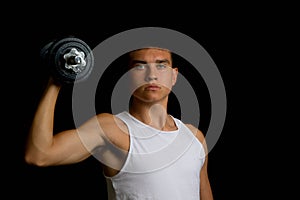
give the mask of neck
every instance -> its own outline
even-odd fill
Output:
[[[150,102],[152,103],[142,101],[136,98],[133,98],[132,103],[129,110],[130,114],[134,116],[136,118],[144,123],[149,125],[160,130],[164,130],[168,119],[167,106],[167,99],[157,102]]]

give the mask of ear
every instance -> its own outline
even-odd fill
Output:
[[[172,86],[174,86],[177,80],[178,72],[178,68],[172,68]]]

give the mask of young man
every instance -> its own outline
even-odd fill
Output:
[[[131,79],[132,98],[128,110],[115,115],[107,113],[98,114],[85,122],[78,128],[53,134],[54,113],[55,105],[61,86],[54,83],[51,78],[41,99],[34,118],[28,139],[25,157],[26,163],[43,166],[59,165],[77,163],[93,155],[102,163],[104,172],[107,182],[109,199],[134,199],[181,200],[185,199],[192,200],[212,200],[213,198],[207,171],[207,150],[203,133],[192,125],[185,124],[180,120],[168,114],[167,109],[168,97],[177,79],[178,69],[172,67],[172,55],[170,51],[160,48],[150,47],[136,50],[129,53],[129,69],[128,74]]]

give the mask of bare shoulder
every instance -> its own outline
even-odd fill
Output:
[[[98,114],[97,117],[99,122],[99,126],[100,126],[104,135],[103,135],[105,139],[106,143],[111,143],[118,147],[119,148],[128,151],[129,147],[129,138],[128,129],[125,123],[119,118],[115,115],[108,113],[101,113],[103,114]]]
[[[202,144],[205,142],[205,137],[202,131],[195,127],[194,125],[190,124],[185,124],[197,138]]]
[[[97,115],[97,118],[99,122],[99,124],[105,133],[116,132],[120,132],[127,133],[128,131],[127,127],[124,122],[115,115],[114,115],[110,113],[102,113]]]
[[[110,113],[99,113],[101,114],[97,114],[97,117],[99,121],[108,122],[112,120],[113,120],[114,115]]]
[[[100,123],[111,124],[124,124],[124,122],[117,117],[117,116],[110,113],[101,113],[97,115],[97,117]]]

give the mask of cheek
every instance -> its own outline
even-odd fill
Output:
[[[141,75],[131,75],[130,82],[130,88],[132,92],[136,90],[138,88],[146,83],[144,77]]]
[[[158,83],[163,86],[171,90],[171,89],[173,85],[172,76],[170,75],[166,75],[161,77],[159,77],[161,78],[157,80],[159,80]]]

